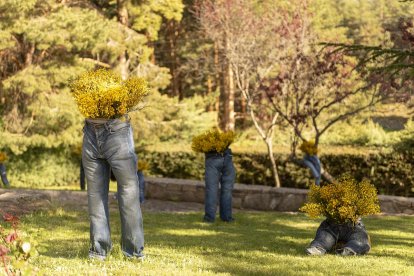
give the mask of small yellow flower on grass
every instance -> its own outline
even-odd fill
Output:
[[[324,216],[329,219],[341,224],[346,223],[356,223],[360,217],[373,214],[380,213],[380,208],[376,188],[365,179],[358,183],[355,179],[348,175],[343,175],[336,183],[332,183],[321,187],[320,186],[312,185],[308,196],[308,202],[299,210],[306,213],[313,218]]]
[[[221,132],[218,128],[214,128],[210,130],[193,138],[192,141],[192,150],[196,152],[206,153],[209,152],[219,152],[221,153],[225,151],[235,139],[236,135],[233,131]]]

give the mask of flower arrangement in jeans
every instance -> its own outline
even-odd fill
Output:
[[[100,69],[95,71],[90,71],[82,74],[70,83],[70,87],[71,91],[80,111],[84,117],[94,119],[98,118],[111,119],[118,118],[131,111],[138,105],[149,92],[148,85],[144,79],[137,77],[131,77],[123,81],[120,75],[105,69]]]
[[[137,166],[137,170],[142,172],[148,170],[149,168],[149,163],[145,161],[140,159],[139,161],[138,159]]]
[[[315,141],[311,140],[307,141],[305,140],[299,147],[300,150],[304,153],[311,156],[313,155],[317,155],[318,153],[318,149],[315,145]]]
[[[344,175],[335,182],[322,186],[312,185],[308,197],[308,201],[300,210],[308,214],[310,217],[315,218],[321,216],[325,216],[327,219],[339,224],[351,223],[354,224],[363,216],[380,213],[380,207],[376,189],[366,178],[360,182],[358,182],[349,175]]]
[[[1,163],[5,162],[8,158],[7,154],[4,152],[0,152],[0,163]]]
[[[206,132],[194,137],[192,140],[192,150],[196,152],[206,153],[211,152],[217,152],[221,153],[225,151],[234,141],[237,135],[232,131],[222,132],[217,128],[212,129],[207,131]]]

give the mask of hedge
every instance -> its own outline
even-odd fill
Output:
[[[407,196],[414,196],[414,161],[411,154],[394,153],[385,154],[326,154],[321,156],[321,161],[326,169],[335,177],[345,172],[349,172],[358,180],[367,177],[378,189],[380,194]],[[11,157],[7,163],[9,180],[13,186],[38,188],[45,187],[75,185],[79,184],[79,167],[80,159],[79,155],[64,149],[51,149],[33,148],[20,155]],[[144,174],[151,176],[202,180],[204,176],[204,155],[190,152],[156,152],[142,151],[137,154],[139,158],[148,162],[151,168]],[[237,182],[255,185],[273,185],[269,159],[266,154],[256,153],[241,153],[237,152],[232,155],[237,172]],[[291,162],[286,162],[287,154],[276,155],[281,183],[283,187],[308,188],[312,180],[311,174],[307,169],[299,167]]]

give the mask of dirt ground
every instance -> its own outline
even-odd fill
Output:
[[[69,191],[47,190],[13,189],[0,189],[0,214],[9,213],[16,215],[28,214],[29,213],[40,210],[45,210],[57,207],[67,207],[75,209],[80,209],[87,210],[87,195],[85,191]],[[147,199],[141,206],[143,212],[201,212],[205,209],[202,203],[182,202],[164,201],[152,199]],[[118,209],[117,200],[114,193],[110,193],[109,198],[110,208]]]

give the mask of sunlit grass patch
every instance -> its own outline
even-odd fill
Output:
[[[218,221],[212,224],[202,223],[202,213],[144,213],[144,224],[146,245],[145,252],[147,257],[143,262],[127,260],[123,257],[119,243],[120,237],[120,225],[118,211],[111,212],[111,229],[114,248],[107,260],[103,262],[87,259],[89,239],[89,227],[88,214],[83,211],[67,210],[58,208],[47,212],[40,212],[23,217],[22,228],[37,241],[39,254],[33,261],[33,266],[46,275],[414,275],[414,256],[412,252],[414,237],[414,217],[380,216],[369,217],[364,220],[372,240],[372,250],[368,255],[355,257],[341,257],[331,254],[321,257],[312,257],[305,255],[304,249],[312,239],[321,220],[311,220],[301,214],[293,214],[266,212],[238,212],[235,223],[226,223]]]

